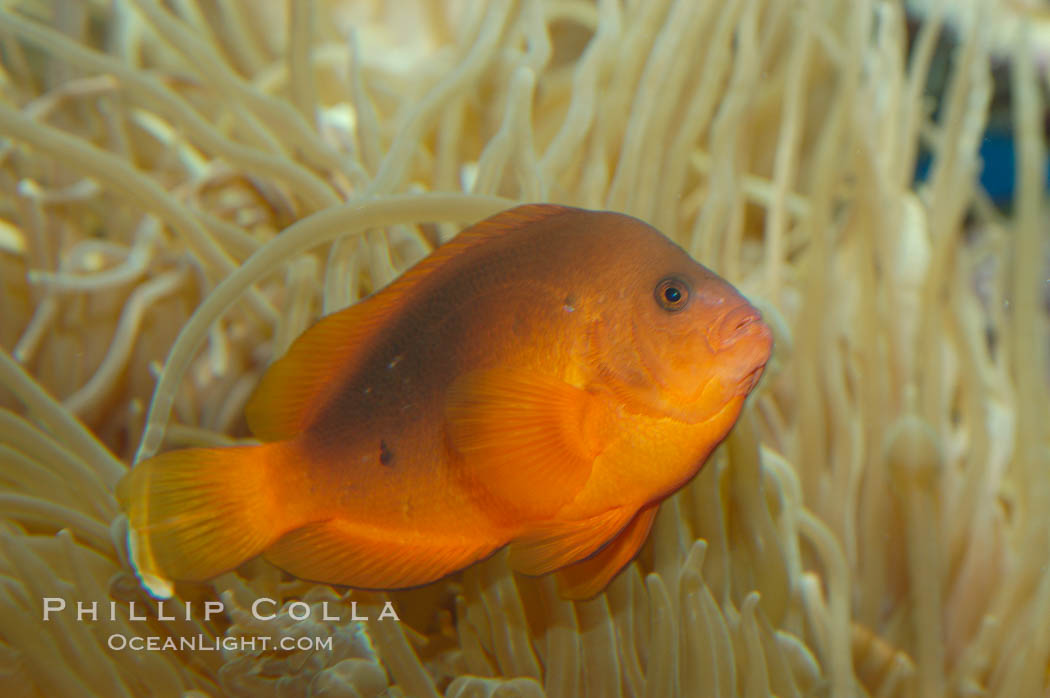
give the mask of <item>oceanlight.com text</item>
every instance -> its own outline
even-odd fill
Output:
[[[140,636],[115,633],[108,637],[107,644],[110,649],[116,651],[160,651],[167,650],[190,651],[217,651],[264,652],[275,649],[282,651],[316,651],[333,649],[333,637],[286,637],[273,638],[268,636],[212,637],[202,634],[194,636],[173,637],[169,636]]]

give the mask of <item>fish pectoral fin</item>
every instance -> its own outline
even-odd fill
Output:
[[[559,592],[562,598],[580,600],[591,598],[603,590],[608,584],[636,555],[648,536],[658,509],[658,503],[653,503],[641,509],[620,533],[615,538],[590,557],[562,568],[556,572]]]
[[[491,553],[499,544],[491,541],[452,537],[444,538],[431,532],[408,533],[336,519],[307,524],[287,533],[265,551],[264,556],[275,565],[298,577],[315,581],[367,589],[394,589],[422,585],[454,572]]]
[[[620,507],[588,519],[565,522],[552,522],[533,527],[531,531],[512,542],[509,548],[509,564],[515,571],[532,575],[544,574],[577,562],[591,555],[614,537],[629,521],[632,513]]]
[[[445,406],[450,444],[463,459],[464,467],[469,480],[524,516],[541,518],[552,515],[574,498],[589,478],[594,460],[611,439],[613,411],[605,400],[559,379],[522,370],[506,369],[486,369],[467,373],[457,379],[450,388]]]

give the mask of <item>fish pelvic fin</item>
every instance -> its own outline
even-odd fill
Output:
[[[588,557],[617,535],[631,519],[632,512],[623,508],[614,508],[591,518],[573,521],[552,521],[532,526],[529,530],[511,542],[509,550],[509,565],[517,572],[532,575],[544,574],[570,565]]]
[[[135,466],[117,486],[117,496],[129,519],[129,549],[133,566],[144,585],[154,596],[163,597],[172,594],[171,580],[202,581],[232,569],[258,554],[286,530],[282,507],[278,500],[279,490],[272,476],[279,444],[218,448],[194,448],[164,453]]]
[[[618,573],[635,557],[647,538],[658,509],[658,503],[654,503],[642,508],[622,531],[593,555],[580,561],[561,568],[557,573],[558,590],[561,596],[567,599],[582,600],[590,598],[601,592]]]

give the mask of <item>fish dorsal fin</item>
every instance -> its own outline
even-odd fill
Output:
[[[495,498],[501,508],[507,508],[526,518],[549,517],[574,498],[589,478],[594,460],[606,446],[611,434],[611,410],[601,398],[558,379],[524,370],[498,368],[470,372],[455,380],[447,395],[446,414],[450,445],[463,459],[466,476],[471,484]]]
[[[450,260],[460,257],[464,252],[483,245],[490,241],[505,238],[508,234],[532,225],[570,213],[580,211],[580,209],[552,204],[524,204],[501,212],[480,221],[462,231],[449,241],[439,247],[378,294],[385,294],[392,292],[402,294],[416,287],[419,282],[429,277],[447,264]]]
[[[343,310],[325,316],[296,339],[286,353],[267,370],[245,407],[245,418],[253,434],[264,442],[290,439],[309,425],[317,410],[343,381],[349,370],[360,360],[360,354],[373,340],[378,330],[386,324],[387,311],[393,310],[394,297],[385,297],[380,293]]]
[[[528,204],[506,210],[468,228],[413,267],[388,286],[353,306],[324,317],[295,340],[286,354],[268,369],[245,408],[246,420],[254,435],[265,442],[291,438],[308,426],[320,407],[373,346],[381,329],[389,326],[393,316],[412,301],[422,282],[464,252],[525,226],[575,210],[567,207],[544,204]]]

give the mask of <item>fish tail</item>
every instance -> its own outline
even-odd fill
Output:
[[[163,453],[134,467],[118,485],[117,495],[129,519],[129,552],[137,573],[145,586],[157,597],[171,596],[171,580],[204,580],[234,568],[258,554],[289,528],[286,512],[279,499],[280,485],[275,477],[283,448],[281,442],[261,445],[219,448],[194,448]]]

